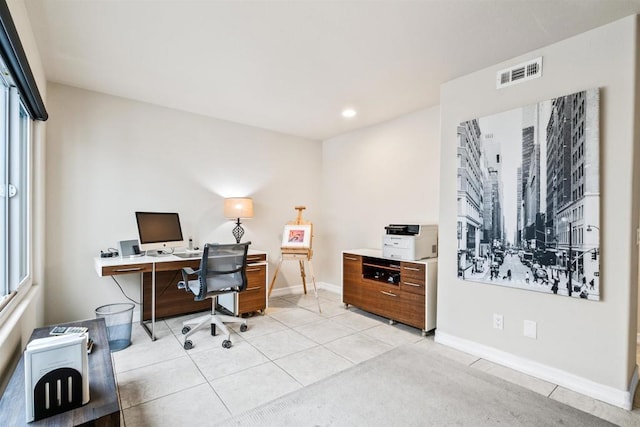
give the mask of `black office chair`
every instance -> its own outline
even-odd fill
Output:
[[[247,320],[237,317],[216,313],[217,296],[222,294],[239,293],[247,287],[246,269],[248,248],[251,242],[247,243],[227,244],[205,244],[199,269],[195,271],[189,267],[182,270],[183,280],[178,283],[178,288],[183,289],[195,295],[195,301],[201,301],[207,298],[212,299],[212,314],[183,322],[184,346],[185,351],[191,349],[195,345],[187,338],[200,328],[207,324],[211,324],[211,334],[216,336],[216,326],[228,337],[222,343],[223,348],[230,348],[232,344],[230,338],[230,332],[224,324],[229,322],[242,323],[240,328],[241,332],[247,331]],[[198,275],[197,279],[189,280],[189,276]]]

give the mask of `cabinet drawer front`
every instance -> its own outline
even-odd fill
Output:
[[[342,302],[346,304],[352,304],[350,305],[360,306],[362,303],[362,294],[359,284],[349,285],[346,281],[343,285],[343,292],[342,296],[343,298]]]
[[[415,294],[423,296],[425,295],[425,288],[424,281],[414,280],[412,277],[406,278],[403,277],[400,283],[400,289],[404,292]]]
[[[362,258],[360,256],[349,254],[343,254],[343,270],[344,274],[353,274],[360,275],[361,273]]]
[[[164,262],[156,263],[156,272],[167,271],[178,271],[182,269],[187,267],[192,268],[195,270],[199,269],[200,265],[200,260],[182,260],[180,261]]]
[[[266,308],[266,299],[264,285],[262,286],[249,286],[242,292],[238,294],[239,301],[238,302],[238,312],[241,314],[262,310]]]
[[[402,309],[398,314],[398,318],[397,320],[403,323],[423,329],[425,328],[425,301],[424,296],[403,292],[400,296],[400,302]]]
[[[422,284],[424,284],[425,276],[425,265],[421,264],[402,262],[401,265],[401,276],[408,278],[412,278],[414,282],[417,281],[421,281]]]
[[[372,280],[362,279],[361,303],[360,308],[382,316],[390,318],[395,320],[397,312],[401,310],[401,294],[399,286],[389,285]]]
[[[343,295],[354,295],[359,294],[359,289],[361,284],[360,281],[362,277],[362,259],[360,256],[349,254],[343,254]],[[350,301],[344,301],[347,303],[355,303],[350,298]]]
[[[247,266],[246,270],[247,280],[247,288],[254,287],[259,287],[264,288],[266,281],[266,266],[262,265],[258,266]]]
[[[250,264],[254,263],[265,262],[266,260],[266,254],[256,254],[252,255],[247,255],[247,263]]]
[[[266,265],[250,265],[246,267],[247,282],[247,286],[245,290],[238,294],[238,312],[242,314],[266,309]]]
[[[401,287],[404,292],[424,296],[425,294],[425,265],[415,263],[401,262]]]

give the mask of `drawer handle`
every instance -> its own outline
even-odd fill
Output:
[[[389,296],[396,297],[398,296],[394,294],[389,292],[383,291],[379,291],[383,294]]]
[[[409,282],[403,282],[403,284],[410,286],[417,287],[421,287],[422,285]]]
[[[246,271],[248,272],[252,272],[261,271],[261,268],[247,268]]]
[[[258,290],[262,288],[260,287],[249,287],[251,288],[246,288],[245,291],[249,291]]]
[[[404,269],[412,271],[420,271],[420,269],[418,268],[408,267],[404,267]]]
[[[136,267],[134,268],[119,269],[113,270],[116,272],[130,272],[143,270],[143,267]]]
[[[358,259],[356,258],[345,256],[344,259],[352,261],[357,261]]]

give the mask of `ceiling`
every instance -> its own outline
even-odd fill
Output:
[[[632,14],[640,13],[640,0],[540,0],[310,1],[100,0],[24,0],[48,81],[59,83],[303,137],[321,140],[438,104],[440,84]],[[359,113],[352,119],[341,118],[341,110],[347,107],[354,107]]]

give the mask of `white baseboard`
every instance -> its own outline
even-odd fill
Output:
[[[436,330],[435,337],[436,342],[465,352],[549,382],[604,402],[631,411],[635,391],[638,381],[638,367],[634,371],[627,391],[617,389],[590,380],[562,370],[471,341]]]
[[[286,287],[274,288],[271,295],[277,297],[286,295],[299,294],[304,294],[304,289],[301,283],[300,284]],[[341,294],[342,288],[339,286],[324,282],[316,282],[317,289],[321,289],[329,291],[334,293]],[[307,283],[307,292],[313,292],[313,283]]]
[[[342,294],[342,287],[340,286],[329,283],[323,282],[318,282],[318,288],[321,289],[340,295]]]

